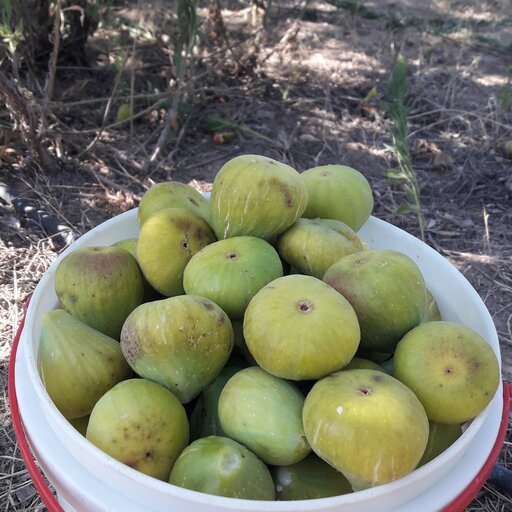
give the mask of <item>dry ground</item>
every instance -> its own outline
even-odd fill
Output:
[[[222,163],[239,153],[261,153],[289,163],[301,171],[318,164],[339,163],[357,168],[368,177],[375,194],[375,215],[419,236],[416,215],[397,215],[397,209],[407,201],[402,185],[385,178],[385,171],[394,164],[386,150],[391,124],[381,106],[395,57],[400,52],[408,58],[409,147],[420,186],[427,243],[449,259],[466,277],[482,297],[494,320],[502,348],[503,378],[512,380],[512,247],[510,227],[512,220],[512,159],[504,150],[504,142],[512,137],[512,6],[510,1],[425,1],[419,6],[414,1],[322,2],[275,1],[268,13],[264,32],[253,24],[251,5],[233,1],[221,2],[231,48],[216,49],[204,39],[198,46],[183,89],[168,83],[174,72],[169,45],[177,23],[167,2],[157,1],[150,9],[134,2],[114,2],[88,44],[89,66],[60,63],[50,110],[50,153],[56,157],[50,170],[31,159],[7,113],[1,114],[0,180],[71,228],[77,236],[114,215],[136,206],[151,183],[173,179],[207,190]],[[27,475],[12,431],[6,395],[7,368],[13,334],[21,318],[23,305],[47,267],[63,248],[58,239],[17,214],[11,206],[0,202],[0,389],[0,510],[43,510]],[[488,484],[467,510],[476,511],[512,511],[512,498]],[[178,93],[180,97],[178,117],[166,145],[158,145],[167,111]],[[114,124],[119,105],[132,101],[137,117],[123,124]],[[506,466],[512,467],[509,435],[499,457]],[[214,132],[231,132],[232,141],[215,145]],[[363,101],[374,87],[376,97]],[[157,147],[162,149],[152,162],[151,157]]]

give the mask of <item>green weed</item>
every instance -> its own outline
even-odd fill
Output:
[[[23,30],[23,25],[21,21],[13,29],[13,5],[11,0],[0,0],[0,12],[2,12],[2,16],[0,22],[0,46],[6,46],[9,54],[13,57],[18,46],[24,39]]]
[[[508,66],[508,78],[506,83],[502,87],[500,91],[500,99],[499,97],[501,109],[504,111],[508,111],[512,106],[512,66]]]
[[[397,167],[388,169],[385,175],[390,179],[398,181],[406,194],[408,203],[400,206],[395,213],[402,214],[414,213],[417,217],[421,239],[425,239],[424,227],[425,225],[423,213],[421,207],[420,189],[415,171],[413,167],[407,141],[408,134],[407,115],[410,108],[405,99],[407,84],[406,80],[407,70],[407,61],[399,55],[392,71],[387,93],[387,100],[383,106],[393,124],[390,135],[392,143],[385,146],[390,155],[397,161]]]

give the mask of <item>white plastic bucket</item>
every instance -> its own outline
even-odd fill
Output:
[[[15,383],[25,434],[42,469],[57,491],[62,506],[66,511],[190,512],[199,510],[257,512],[313,511],[376,512],[435,512],[445,507],[471,484],[490,455],[497,439],[503,410],[503,390],[501,384],[489,406],[469,424],[463,435],[439,457],[399,480],[367,490],[336,497],[290,502],[270,502],[243,500],[213,496],[180,488],[147,476],[113,459],[91,444],[73,428],[52,403],[42,384],[37,368],[41,314],[58,306],[54,287],[54,275],[56,267],[64,256],[79,247],[105,245],[138,235],[137,211],[134,209],[107,221],[84,235],[60,255],[45,274],[36,288],[27,311],[15,365]],[[402,230],[372,216],[358,233],[372,248],[393,249],[404,252],[414,259],[422,270],[428,287],[437,301],[444,319],[460,322],[475,330],[486,339],[501,361],[497,333],[491,317],[479,295],[457,269],[433,249]]]

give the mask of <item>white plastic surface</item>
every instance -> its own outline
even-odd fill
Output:
[[[455,498],[473,479],[487,458],[497,437],[503,404],[501,385],[489,407],[473,421],[462,436],[441,456],[401,479],[372,489],[337,497],[295,502],[270,502],[241,500],[212,496],[180,488],[144,475],[106,455],[81,436],[60,414],[45,391],[37,370],[37,357],[41,315],[56,306],[57,300],[54,290],[54,271],[61,259],[75,248],[96,245],[109,245],[118,240],[138,236],[136,210],[132,210],[104,223],[83,236],[63,253],[53,264],[37,286],[28,309],[16,364],[16,383],[20,410],[28,438],[45,473],[66,503],[77,511],[169,512],[224,511],[306,511],[383,512],[396,511],[435,512]],[[480,297],[463,276],[444,258],[432,249],[405,232],[372,216],[358,233],[373,248],[392,248],[403,252],[414,258],[424,274],[429,288],[438,302],[443,318],[463,323],[480,333],[490,344],[500,360],[499,342],[493,322]]]

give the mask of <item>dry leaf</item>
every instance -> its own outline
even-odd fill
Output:
[[[10,165],[18,163],[21,159],[21,157],[16,151],[16,150],[8,146],[3,145],[1,146],[0,147],[0,160],[1,160]]]
[[[443,152],[439,151],[434,156],[432,166],[434,170],[444,171],[450,169],[453,165],[453,161],[449,155]]]

